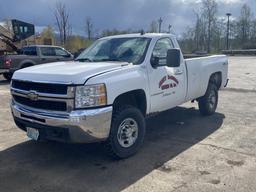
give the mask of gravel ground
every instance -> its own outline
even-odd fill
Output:
[[[229,88],[220,92],[219,99],[219,106],[216,114],[210,117],[200,117],[196,103],[189,103],[147,119],[147,132],[145,142],[140,152],[135,156],[126,160],[114,161],[108,158],[104,153],[101,145],[97,144],[84,145],[71,145],[52,142],[36,142],[29,140],[23,132],[16,128],[12,120],[9,108],[9,83],[0,78],[0,192],[26,192],[35,191],[50,192],[91,191],[96,192],[108,191],[112,192],[119,191],[156,191],[199,192],[203,191],[256,192],[256,186],[255,180],[256,174],[256,64],[256,57],[230,57]]]

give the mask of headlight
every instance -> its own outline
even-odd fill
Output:
[[[106,105],[107,103],[107,97],[105,84],[97,84],[95,85],[77,86],[76,88],[75,103],[75,107],[78,108],[94,107]]]

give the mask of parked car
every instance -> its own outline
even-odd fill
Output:
[[[215,112],[218,102],[218,90],[225,87],[227,83],[228,67],[228,58],[223,55],[189,59],[184,59],[175,36],[168,34],[132,34],[107,37],[97,40],[92,46],[86,49],[73,63],[61,62],[32,67],[15,72],[12,80],[11,89],[12,99],[11,108],[15,123],[21,129],[27,132],[28,136],[35,140],[53,140],[67,142],[87,143],[103,141],[109,153],[115,158],[126,158],[136,153],[142,144],[146,130],[145,119],[148,115],[153,114],[167,110],[189,101],[198,101],[201,115],[211,115]]]
[[[8,80],[10,80],[14,72],[17,70],[28,67],[40,64],[55,62],[60,61],[68,61],[73,60],[73,55],[61,47],[55,46],[38,45],[34,45],[32,46],[28,46],[24,47],[20,50],[20,54],[6,55],[0,56],[0,74],[4,74],[2,75]]]

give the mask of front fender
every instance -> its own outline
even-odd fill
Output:
[[[122,94],[135,90],[143,90],[145,93],[147,102],[147,106],[150,106],[148,93],[149,93],[148,83],[146,71],[143,67],[139,66],[135,65],[137,66],[128,66],[118,70],[99,75],[90,79],[86,82],[87,85],[101,83],[105,83],[107,91],[107,99],[108,105],[112,105],[117,97]],[[149,109],[150,108],[147,108],[147,113]]]

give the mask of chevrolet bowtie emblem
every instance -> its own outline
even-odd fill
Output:
[[[38,99],[38,94],[34,91],[30,91],[27,95],[28,98],[33,101],[37,101]]]

